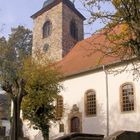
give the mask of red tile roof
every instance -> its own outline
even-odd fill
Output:
[[[87,71],[91,69],[94,69],[102,65],[106,65],[120,60],[118,56],[112,56],[108,54],[110,53],[105,54],[104,51],[108,52],[110,51],[108,46],[111,44],[104,34],[102,33],[98,33],[89,38],[82,41],[76,44],[74,48],[57,64],[59,65],[61,70],[64,75],[71,75],[82,72],[83,71]]]

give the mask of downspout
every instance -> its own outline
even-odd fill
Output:
[[[105,77],[106,91],[106,116],[107,114],[106,118],[107,116],[106,125],[106,135],[109,136],[109,97],[108,84],[108,76],[107,69],[106,71],[104,64],[103,66],[103,70],[105,73]]]

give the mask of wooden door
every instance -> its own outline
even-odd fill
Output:
[[[80,121],[78,117],[73,117],[71,120],[71,132],[80,132]]]

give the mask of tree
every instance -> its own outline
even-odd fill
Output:
[[[58,94],[62,88],[61,84],[59,84],[60,79],[61,75],[56,69],[53,65],[50,65],[50,62],[42,57],[44,55],[37,55],[36,57],[39,62],[41,62],[42,63],[37,63],[32,60],[32,61],[29,60],[27,64],[27,61],[24,65],[24,70],[22,71],[22,75],[26,80],[26,84],[25,88],[27,93],[28,93],[23,100],[22,105],[23,116],[24,118],[29,120],[34,127],[36,129],[37,129],[41,130],[44,138],[44,140],[48,140],[49,138],[49,130],[50,122],[55,121],[56,119],[56,117],[55,102],[58,95]]]
[[[7,42],[5,38],[0,38],[0,46],[2,51],[0,53],[0,69],[1,73],[0,74],[2,89],[6,91],[10,96],[12,100],[13,104],[13,111],[11,139],[13,140],[17,140],[18,138],[23,136],[21,129],[21,123],[20,116],[21,104],[23,100],[23,107],[24,117],[30,120],[32,124],[34,124],[36,128],[40,129],[43,133],[44,139],[48,138],[49,125],[50,121],[55,119],[55,108],[54,103],[61,88],[59,82],[60,76],[59,72],[56,71],[55,67],[39,49],[35,52],[33,56],[31,56],[32,39],[32,35],[30,30],[26,29],[22,26],[12,29],[12,31]]]
[[[91,24],[98,20],[102,21],[106,26],[104,29],[104,34],[108,37],[109,41],[114,42],[115,46],[115,53],[113,50],[111,54],[116,53],[116,46],[120,46],[126,49],[130,49],[131,48],[132,55],[130,57],[135,55],[135,56],[139,57],[140,55],[140,1],[138,0],[82,0],[84,6],[88,11],[90,13],[90,17],[88,21],[89,24]],[[123,27],[119,29],[120,31],[118,32],[117,30],[117,34],[111,33],[117,25],[118,26],[120,25]],[[120,48],[121,47],[118,47],[118,51]],[[114,37],[109,37],[112,36]]]
[[[12,140],[16,140],[22,135],[20,127],[20,109],[21,103],[23,98],[27,93],[25,89],[25,81],[20,75],[21,70],[22,72],[23,66],[23,62],[24,58],[25,58],[31,54],[32,40],[32,32],[28,29],[27,29],[22,26],[18,26],[17,28],[13,28],[8,40],[7,42],[3,36],[0,40],[0,50],[1,48],[0,55],[0,78],[2,89],[8,93],[9,94],[13,104],[13,116],[12,121],[11,138]]]

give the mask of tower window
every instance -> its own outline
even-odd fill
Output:
[[[76,24],[74,20],[72,20],[70,24],[70,33],[73,38],[77,40],[78,40],[78,29]]]
[[[46,38],[51,35],[52,25],[50,21],[46,21],[43,26],[43,38]]]
[[[124,112],[130,111],[134,111],[134,92],[133,85],[129,83],[125,83],[127,84],[123,84],[121,87],[121,111]]]
[[[63,97],[62,96],[58,96],[57,101],[56,111],[57,115],[57,119],[61,119],[63,115]]]
[[[96,115],[96,94],[94,90],[88,90],[85,94],[85,108],[86,116],[92,116]]]
[[[46,43],[43,47],[43,51],[46,52],[47,52],[49,48],[49,44]]]

